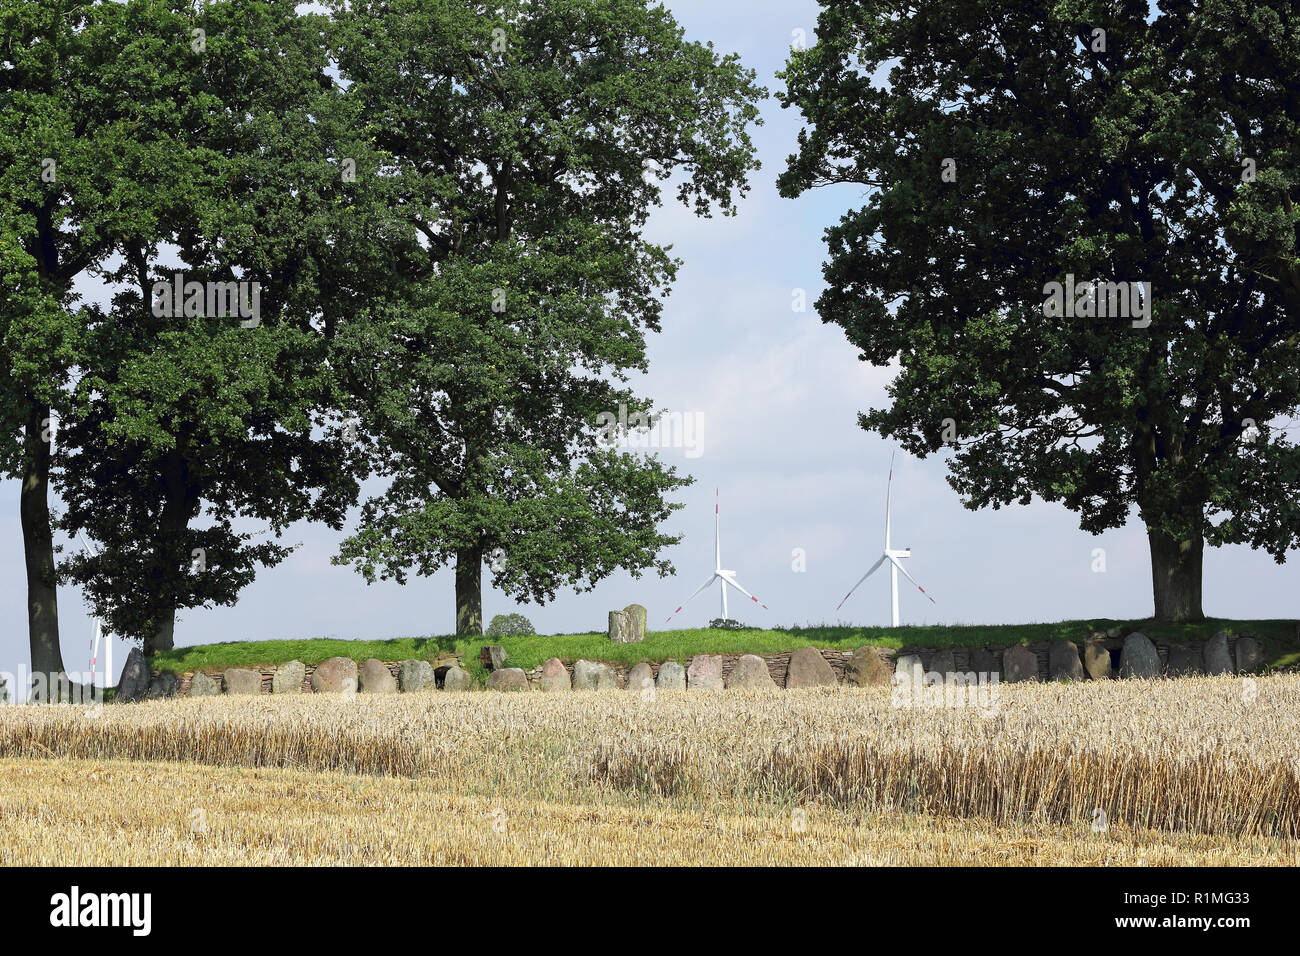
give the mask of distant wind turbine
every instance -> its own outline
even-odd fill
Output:
[[[89,666],[90,670],[89,683],[93,686],[98,662],[98,654],[102,641],[104,652],[104,687],[111,687],[112,665],[111,655],[112,651],[111,635],[104,632],[102,619],[96,615],[93,619],[94,627],[90,643]],[[92,548],[84,536],[78,530],[78,536],[83,548],[89,555],[96,556],[97,552]]]
[[[715,488],[715,571],[707,581],[672,613],[666,622],[670,621],[694,598],[718,580],[720,591],[722,620],[728,620],[727,595],[727,586],[730,585],[766,610],[767,606],[740,585],[736,579],[734,570],[723,569],[721,563],[718,494],[718,489]]]
[[[892,453],[887,488],[884,548],[881,556],[852,588],[836,608],[837,612],[860,585],[888,560],[891,567],[892,626],[898,627],[900,623],[898,593],[898,573],[902,572],[933,604],[934,600],[902,566],[898,559],[911,557],[911,549],[892,549],[891,544],[891,524],[890,501],[894,456]]]

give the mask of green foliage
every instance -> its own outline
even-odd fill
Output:
[[[523,614],[515,613],[494,615],[486,631],[486,636],[492,637],[503,636],[530,635],[535,633],[535,629],[531,623]]]
[[[713,629],[738,630],[745,630],[747,627],[737,620],[718,618],[710,621],[708,626]]]

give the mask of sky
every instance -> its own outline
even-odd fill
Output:
[[[836,325],[824,324],[811,307],[822,288],[823,230],[865,197],[856,186],[819,190],[794,201],[779,198],[774,182],[794,148],[801,117],[768,98],[755,139],[762,165],[735,218],[697,219],[679,205],[667,204],[651,218],[649,239],[671,243],[684,262],[649,350],[650,371],[633,382],[660,407],[689,414],[700,429],[693,447],[660,449],[662,458],[698,480],[676,496],[686,505],[664,527],[684,539],[666,553],[677,569],[674,577],[613,575],[587,593],[561,592],[549,605],[518,604],[491,588],[485,572],[484,618],[519,610],[543,633],[604,630],[608,612],[634,602],[646,605],[653,628],[713,573],[714,495],[718,489],[723,562],[769,609],[731,597],[731,614],[751,626],[838,624],[887,625],[890,619],[889,576],[879,571],[836,613],[836,604],[879,555],[883,542],[886,481],[893,445],[857,426],[858,411],[884,404],[893,370],[864,364]],[[1080,532],[1076,514],[1044,502],[973,513],[947,484],[943,457],[918,460],[899,454],[892,493],[893,546],[913,549],[904,565],[934,598],[934,604],[900,580],[903,624],[1035,623],[1090,617],[1141,619],[1153,613],[1146,533],[1138,521],[1096,537]],[[453,574],[449,568],[431,577],[368,585],[354,570],[330,564],[344,533],[304,523],[294,526],[283,540],[302,544],[282,565],[261,572],[234,607],[183,611],[175,628],[178,646],[238,640],[316,638],[375,639],[454,632]],[[712,40],[721,52],[738,52],[771,92],[797,29],[814,42],[816,3],[737,0],[668,3],[692,40]],[[1206,550],[1204,604],[1207,615],[1230,618],[1297,617],[1295,553],[1287,566],[1248,546]],[[0,494],[0,669],[17,674],[28,662],[18,483],[10,480]],[[78,589],[65,587],[58,593],[63,652],[69,671],[86,670],[93,625]],[[720,614],[716,586],[690,603],[671,626],[701,627]],[[129,645],[115,640],[112,665],[119,670]],[[799,289],[806,290],[807,312],[792,309]]]

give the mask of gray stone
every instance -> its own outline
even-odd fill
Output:
[[[1167,675],[1171,677],[1178,677],[1191,676],[1203,673],[1200,652],[1184,644],[1171,644],[1169,647],[1166,668]]]
[[[169,698],[175,696],[179,690],[180,680],[173,672],[161,672],[152,679],[146,694],[146,699],[156,699]]]
[[[1260,669],[1262,661],[1262,653],[1261,648],[1257,640],[1251,637],[1239,637],[1235,645],[1236,664],[1238,673],[1252,673]]]
[[[436,674],[430,661],[409,659],[401,662],[399,666],[398,677],[398,685],[401,693],[410,693],[436,689]]]
[[[639,643],[644,641],[646,635],[648,612],[646,608],[638,604],[629,604],[623,611],[628,620],[629,632],[629,643]]]
[[[370,694],[390,694],[397,693],[397,684],[389,667],[378,659],[370,658],[361,663],[358,670],[358,692]]]
[[[776,685],[771,676],[766,662],[761,657],[747,653],[739,658],[726,679],[725,684],[727,689],[758,690],[776,689]]]
[[[722,664],[721,657],[701,654],[694,657],[686,670],[687,688],[691,691],[698,691],[719,690],[723,688],[722,675]]]
[[[1052,643],[1049,648],[1049,675],[1052,680],[1061,681],[1083,681],[1085,673],[1077,645],[1072,641],[1060,640]]]
[[[617,689],[617,677],[613,670],[606,663],[580,660],[574,663],[572,686],[573,690],[612,690]]]
[[[617,610],[608,612],[608,621],[607,634],[610,641],[614,643],[626,644],[632,642],[630,625],[627,615],[622,611]]]
[[[488,678],[487,686],[491,690],[506,692],[517,692],[529,690],[526,673],[521,668],[503,668],[491,672]]]
[[[288,694],[298,694],[302,692],[306,672],[305,665],[300,661],[294,660],[283,664],[276,669],[272,679],[272,693],[277,695]]]
[[[357,689],[358,667],[353,659],[341,657],[333,657],[321,662],[315,667],[311,679],[311,686],[314,691],[320,693],[355,693]]]
[[[1038,680],[1038,663],[1036,655],[1027,647],[1023,645],[1014,645],[1005,649],[1003,654],[1002,671],[1002,680],[1008,683]]]
[[[220,694],[220,684],[206,673],[200,671],[195,673],[191,679],[188,691],[188,696],[195,697],[215,696]]]
[[[443,680],[443,690],[456,692],[469,690],[473,684],[469,673],[457,666],[453,665],[446,670]]]
[[[928,670],[932,672],[937,672],[945,677],[950,673],[957,673],[954,654],[950,649],[942,649],[935,652],[932,656],[930,665]]]
[[[129,652],[119,679],[115,694],[115,700],[130,702],[142,699],[147,692],[150,684],[150,671],[140,648],[132,648]]]
[[[1107,679],[1113,677],[1113,669],[1109,649],[1099,639],[1086,642],[1083,650],[1084,668],[1089,677],[1096,680]]]
[[[1120,678],[1143,679],[1151,679],[1160,676],[1161,668],[1158,653],[1154,644],[1144,635],[1139,632],[1135,632],[1125,637],[1121,654],[1119,672]]]
[[[838,683],[835,673],[829,664],[816,648],[806,646],[797,649],[791,654],[784,687],[791,689],[821,686],[832,686]]]
[[[262,689],[262,675],[259,670],[244,668],[230,668],[223,673],[223,692],[228,695],[253,695],[260,694]]]
[[[680,663],[673,661],[661,663],[656,678],[656,686],[658,690],[675,691],[681,691],[686,690],[686,670]]]
[[[1211,675],[1230,674],[1234,672],[1234,663],[1229,649],[1227,632],[1220,631],[1211,637],[1205,644],[1203,648],[1204,665],[1206,673]]]
[[[918,686],[923,683],[925,670],[920,656],[916,654],[903,654],[898,656],[895,662],[894,679],[901,683],[910,683]]]
[[[975,648],[971,654],[971,671],[981,674],[1000,674],[1000,669],[995,654],[987,648]]]
[[[627,677],[627,690],[640,692],[655,685],[654,673],[649,663],[643,661],[635,664],[629,671]]]
[[[482,649],[481,654],[486,653],[488,657],[488,664],[491,670],[496,670],[503,668],[508,660],[508,656],[503,646],[497,645],[487,645]]]
[[[547,660],[542,666],[539,682],[540,690],[544,692],[567,692],[571,690],[571,681],[569,673],[560,659],[554,657]]]
[[[859,686],[885,686],[891,683],[892,675],[886,662],[882,660],[876,647],[863,646],[855,650],[846,665],[845,674],[847,682]]]

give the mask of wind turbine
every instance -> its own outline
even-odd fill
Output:
[[[111,687],[111,674],[112,670],[111,653],[111,635],[104,634],[102,618],[96,616],[93,620],[94,628],[90,642],[89,681],[93,685],[95,677],[100,645],[102,640],[104,648],[104,687]],[[93,556],[97,554],[79,529],[77,535],[85,552]]]
[[[891,547],[891,522],[890,501],[894,455],[892,454],[887,484],[886,515],[884,547],[882,555],[858,581],[836,608],[837,612],[860,585],[887,561],[891,564],[892,627],[899,627],[898,575],[900,571],[934,604],[934,600],[899,563],[899,559],[911,557],[911,549],[895,549]]]
[[[724,621],[728,619],[727,596],[727,586],[730,585],[766,610],[767,606],[740,585],[736,579],[734,571],[723,568],[721,563],[718,494],[718,489],[715,488],[715,570],[711,577],[674,611],[666,621],[670,621],[696,596],[712,585],[715,581],[719,582],[721,605],[721,614]]]

